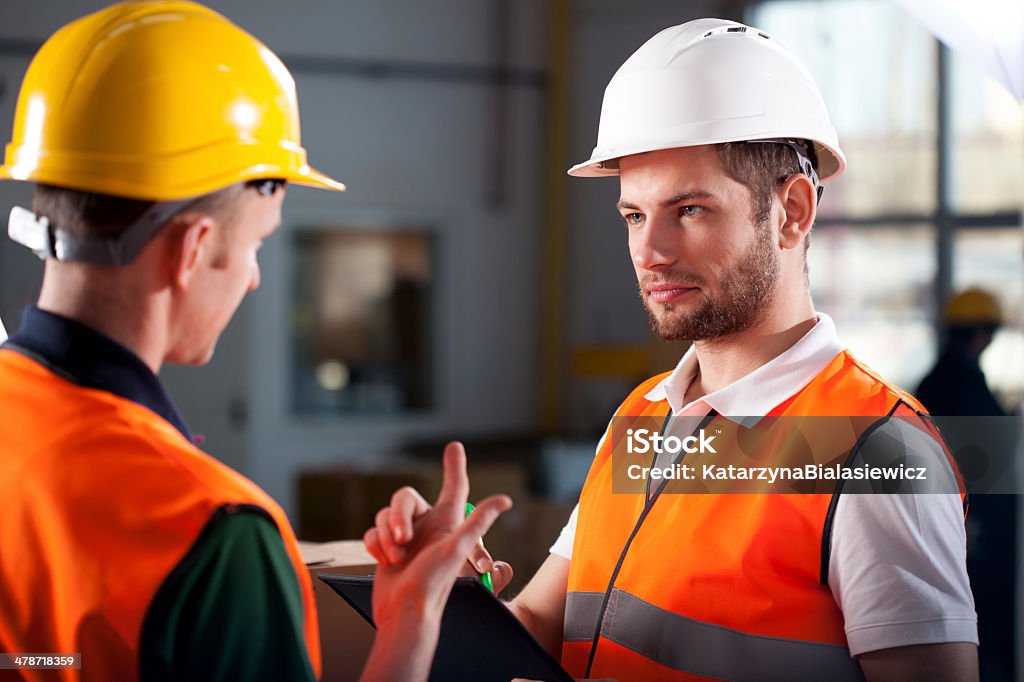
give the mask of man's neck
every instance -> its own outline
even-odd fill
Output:
[[[807,304],[783,315],[780,310],[764,316],[745,330],[728,336],[694,342],[697,359],[697,372],[686,393],[685,399],[687,403],[730,385],[770,361],[790,348],[813,328],[817,321],[808,298]]]
[[[127,291],[116,281],[99,286],[95,277],[86,278],[73,271],[54,272],[48,267],[37,306],[42,310],[74,320],[106,336],[136,354],[156,375],[163,363],[165,334],[162,326],[156,323],[161,316],[154,315],[151,303],[144,296],[134,295],[140,293]]]

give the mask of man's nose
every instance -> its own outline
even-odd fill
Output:
[[[681,237],[679,226],[655,219],[647,222],[631,239],[631,254],[634,265],[638,268],[651,271],[671,267],[678,259],[677,251]]]

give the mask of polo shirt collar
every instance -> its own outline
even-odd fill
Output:
[[[6,345],[12,346],[40,362],[56,373],[81,386],[109,392],[148,408],[175,427],[189,441],[194,442],[189,429],[158,378],[140,358],[128,349],[109,338],[78,322],[30,305],[24,312],[21,326],[8,340]]]
[[[675,416],[700,401],[720,414],[748,427],[755,425],[761,418],[806,386],[846,347],[837,336],[834,323],[828,315],[816,311],[817,323],[804,336],[788,349],[768,362],[732,383],[689,404],[684,403],[685,393],[697,373],[698,364],[695,347],[691,346],[681,359],[672,373],[656,385],[644,398],[653,402],[667,400]]]

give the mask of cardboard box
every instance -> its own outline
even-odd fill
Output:
[[[300,474],[298,481],[298,534],[307,540],[323,542],[341,538],[360,538],[372,524],[377,510],[388,505],[394,492],[403,486],[409,485],[421,490],[426,486],[427,477],[415,466],[371,472],[343,467],[326,468],[306,471]]]
[[[341,573],[351,575],[369,575],[375,570],[376,562],[365,550],[361,540],[320,543],[300,542],[300,548],[312,578],[320,628],[323,673],[321,682],[350,682],[358,679],[367,659],[374,637],[374,629],[335,592],[316,577],[319,572]]]

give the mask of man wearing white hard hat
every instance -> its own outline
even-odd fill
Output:
[[[977,625],[965,564],[965,495],[957,467],[920,403],[867,368],[844,347],[829,316],[813,310],[805,254],[823,184],[843,173],[846,163],[820,93],[805,68],[772,37],[752,27],[705,18],[667,29],[651,38],[622,65],[606,89],[593,157],[569,170],[572,176],[620,176],[620,210],[644,306],[659,337],[694,341],[674,371],[646,380],[623,401],[601,442],[577,507],[542,568],[510,607],[574,677],[628,680],[969,680],[977,678]],[[648,470],[667,470],[701,461],[786,463],[853,472],[916,461],[931,478],[893,486],[855,485],[758,487],[759,494],[711,494],[739,489],[650,479],[634,494],[623,494],[622,450],[639,418],[655,424],[665,433],[718,434],[717,451],[646,458]],[[759,441],[742,452],[724,434],[788,423],[800,420],[807,445]],[[382,556],[397,542],[386,535],[389,524],[407,525],[411,505],[399,499],[379,520],[373,540]],[[809,418],[830,417],[848,426],[821,439],[824,427]]]

